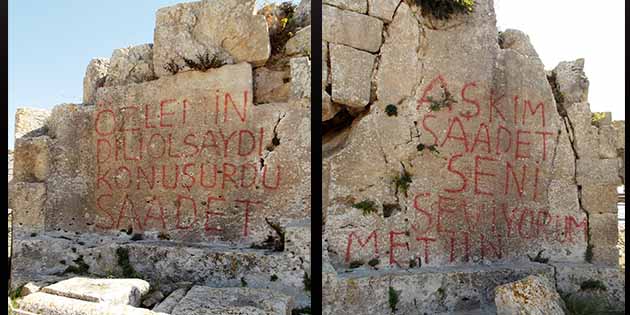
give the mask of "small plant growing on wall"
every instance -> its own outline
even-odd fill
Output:
[[[395,185],[397,191],[403,192],[405,195],[412,181],[411,174],[409,174],[405,169],[401,174],[394,177],[393,181]]]
[[[394,288],[390,286],[388,290],[388,300],[389,306],[393,314],[394,313],[397,311],[397,305],[399,301],[399,292],[394,289]]]
[[[427,145],[420,143],[422,144],[418,144],[417,149],[420,153],[421,152],[426,149],[430,152],[435,154],[439,154],[440,153],[438,149],[437,150],[437,145],[433,144],[431,145]]]
[[[397,107],[395,106],[396,105],[390,104],[385,107],[385,113],[389,116],[397,116]]]
[[[457,103],[452,94],[443,86],[442,87],[442,99],[438,100],[434,99],[430,96],[427,96],[427,100],[430,102],[429,109],[432,111],[439,111],[443,108],[448,107],[456,103]]]
[[[427,13],[439,20],[444,20],[449,19],[452,15],[457,14],[468,14],[473,12],[473,8],[475,4],[475,0],[413,0],[417,6],[421,7],[423,12]]]
[[[366,199],[358,203],[353,204],[352,207],[362,210],[363,214],[364,215],[368,215],[376,212],[375,204],[373,201],[369,200]]]

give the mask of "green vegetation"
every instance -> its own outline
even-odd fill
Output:
[[[68,266],[64,272],[64,274],[69,273],[73,273],[79,275],[83,275],[88,274],[89,267],[90,266],[85,263],[83,259],[83,255],[79,255],[77,259],[73,260],[73,262],[77,265],[75,266]]]
[[[416,5],[421,6],[423,12],[425,12],[440,20],[444,20],[450,18],[454,14],[468,14],[472,12],[475,4],[475,0],[415,0]]]
[[[122,275],[126,278],[141,278],[141,276],[133,267],[130,263],[129,258],[129,249],[122,247],[116,248],[117,261],[122,270]]]
[[[385,113],[389,116],[397,116],[397,107],[395,106],[396,105],[390,104],[385,107]]]
[[[377,266],[380,262],[381,261],[377,258],[374,258],[369,261],[368,260],[368,265],[372,267],[373,267]]]
[[[422,143],[417,145],[417,150],[420,152],[424,150],[424,149],[428,149],[431,152],[435,154],[439,154],[440,153],[437,148],[437,144],[436,146],[435,144],[429,145],[422,144]]]
[[[274,282],[278,280],[278,276],[274,274],[272,276],[271,274],[270,281],[273,282]]]
[[[397,308],[396,307],[399,301],[399,292],[394,289],[394,288],[390,286],[388,290],[388,298],[389,306],[392,312],[396,312]]]
[[[396,187],[396,190],[402,192],[406,194],[409,187],[412,182],[411,175],[405,169],[402,174],[396,176],[393,181]]]
[[[592,125],[596,125],[602,120],[605,118],[606,118],[606,113],[602,112],[596,112],[592,113],[591,121]]]
[[[196,55],[197,60],[193,60],[183,57],[184,62],[189,68],[200,71],[206,71],[212,68],[218,68],[224,65],[225,63],[219,59],[218,59],[216,55],[210,57],[210,55],[207,51],[204,55],[200,54]]]
[[[247,287],[248,285],[248,284],[244,277],[241,277],[240,280],[241,283],[241,287]]]
[[[601,296],[592,296],[580,294],[564,294],[562,298],[566,306],[566,315],[591,315],[595,314],[600,315],[611,315],[624,314],[624,311],[615,310],[610,307]]]
[[[352,207],[362,210],[363,214],[364,215],[368,215],[371,213],[375,213],[376,211],[375,205],[376,206],[375,202],[366,199],[358,203],[353,204]]]
[[[355,261],[351,261],[349,265],[349,268],[354,269],[360,267],[364,264],[364,262],[360,260],[353,260]]]

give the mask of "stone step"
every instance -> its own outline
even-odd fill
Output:
[[[174,291],[161,302],[154,306],[153,311],[158,312],[171,313],[175,307],[186,294],[189,290],[186,288],[179,288]]]
[[[494,314],[494,288],[499,285],[515,281],[530,275],[541,275],[549,279],[554,280],[554,268],[544,264],[522,262],[522,263],[449,267],[431,267],[402,270],[383,269],[379,270],[361,268],[342,273],[328,272],[323,274],[323,299],[325,314],[388,314],[395,308],[397,314],[451,314],[459,312],[463,314]]]
[[[134,306],[140,306],[142,296],[148,292],[150,287],[149,283],[141,279],[100,279],[75,277],[70,279],[59,282],[41,289],[41,292],[61,296],[82,300],[90,302],[114,304],[122,304]]]
[[[19,306],[19,310],[38,314],[55,315],[119,315],[123,314],[130,315],[169,315],[167,314],[154,312],[150,310],[122,304],[117,304],[97,303],[50,294],[42,292],[36,292],[25,297],[18,302]]]
[[[293,308],[293,297],[267,289],[259,289],[242,287],[224,288],[215,288],[203,286],[193,286],[179,302],[171,312],[172,315],[218,314],[260,314],[283,315],[290,315]]]

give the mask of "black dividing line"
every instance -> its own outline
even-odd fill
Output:
[[[312,194],[311,227],[311,306],[312,314],[321,314],[322,310],[322,228],[323,221],[322,212],[322,123],[321,106],[322,102],[321,95],[322,88],[321,84],[322,68],[322,5],[320,0],[312,0],[311,5],[311,147],[311,190]]]
[[[1,25],[3,37],[3,42],[2,59],[5,60],[2,70],[3,85],[2,90],[5,102],[8,100],[8,18],[8,1],[2,1],[0,8],[2,17],[0,25]],[[1,144],[3,148],[8,148],[8,107],[5,107],[1,112],[1,118],[3,123],[4,121],[5,128],[2,128],[3,132]],[[4,217],[6,221],[1,224],[2,228],[0,233],[2,233],[3,244],[8,244],[8,215],[7,211],[8,207],[8,198],[7,199],[7,206],[4,211],[5,213]],[[8,294],[9,290],[10,268],[10,260],[7,258],[7,264],[4,268],[6,277],[2,282],[3,288]],[[8,159],[7,150],[5,153],[0,155],[0,161],[8,175]],[[3,185],[8,197],[8,187],[9,186],[2,181]]]

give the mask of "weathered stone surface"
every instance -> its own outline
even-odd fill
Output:
[[[401,1],[399,0],[368,0],[368,14],[371,16],[377,17],[384,20],[384,21],[388,22],[392,21],[393,16],[396,9]]]
[[[258,250],[225,246],[208,243],[188,243],[184,246],[179,242],[160,240],[157,234],[145,233],[142,241],[130,241],[131,236],[124,233],[117,237],[86,233],[45,232],[32,236],[28,232],[14,234],[11,280],[12,290],[23,284],[40,279],[54,278],[57,282],[73,276],[68,270],[69,267],[81,268],[80,262],[84,263],[90,277],[101,278],[114,276],[120,278],[125,277],[120,265],[118,251],[127,252],[129,257],[129,265],[147,281],[154,285],[159,284],[161,290],[168,292],[183,287],[182,282],[187,282],[214,287],[241,287],[241,279],[246,280],[248,288],[265,288],[291,296],[299,308],[310,304],[309,294],[304,287],[304,270],[298,257],[287,252],[275,252],[271,250]],[[277,275],[276,281],[269,281],[272,275]],[[65,274],[60,278],[54,274]]]
[[[16,180],[30,182],[43,182],[47,178],[50,171],[50,156],[49,148],[51,144],[51,139],[47,136],[39,136],[37,137],[33,137],[16,139],[15,144],[13,174]]]
[[[614,245],[593,245],[592,250],[592,258],[591,262],[595,264],[606,266],[618,266],[619,262],[619,249]]]
[[[15,140],[24,137],[35,137],[40,136],[46,133],[46,122],[51,113],[50,110],[45,109],[27,108],[17,108],[15,115]]]
[[[164,299],[164,294],[159,290],[155,290],[150,293],[145,297],[143,297],[142,302],[142,306],[147,307],[145,308],[150,308],[156,305],[161,301]]]
[[[311,0],[301,0],[294,12],[294,19],[296,19],[296,23],[301,26],[311,25]]]
[[[105,279],[77,277],[62,281],[46,287],[42,288],[41,292],[92,302],[114,304],[124,304],[138,307],[141,303],[141,296],[148,292],[150,287],[149,283],[141,279]]]
[[[330,43],[341,44],[369,52],[377,52],[381,45],[383,24],[382,20],[357,13],[343,10],[327,5],[322,5],[322,20],[323,22],[322,39]]]
[[[323,41],[322,44],[322,89],[326,89],[327,86],[331,84],[330,67],[330,61],[329,56],[328,43]]]
[[[576,160],[576,180],[579,185],[620,185],[621,181],[618,174],[619,163],[617,159],[585,159],[581,158]]]
[[[376,92],[378,100],[390,104],[397,104],[403,99],[412,95],[419,77],[422,75],[417,53],[420,43],[420,35],[417,21],[414,15],[405,3],[401,3],[391,24],[388,29],[388,34],[382,47],[376,80],[377,87]]]
[[[602,126],[598,128],[599,144],[599,157],[603,159],[613,159],[619,156],[617,145],[617,132],[613,126],[608,125],[606,126]]]
[[[590,108],[588,103],[574,103],[565,109],[566,111],[568,122],[568,127],[573,136],[574,145],[577,155],[580,159],[584,159],[588,158],[597,159],[599,158],[599,147],[598,128],[592,125]]]
[[[618,218],[616,213],[593,213],[589,215],[589,244],[598,247],[616,245],[618,237],[618,231],[617,226]]]
[[[254,306],[263,310],[268,314],[281,315],[290,315],[293,306],[291,297],[265,289],[239,288],[215,288],[200,286],[195,286],[190,289],[186,295],[174,309],[171,314],[174,315],[205,314],[202,310],[209,310],[221,308]]]
[[[41,290],[41,286],[38,285],[32,282],[28,282],[30,283],[25,284],[20,291],[20,296],[23,297],[37,292]]]
[[[623,121],[613,121],[611,124],[614,129],[616,133],[615,140],[615,146],[618,150],[619,149],[625,148],[625,122]]]
[[[605,213],[612,213],[616,214],[618,210],[617,207],[617,187],[614,185],[609,185],[591,184],[589,185],[582,185],[580,198],[582,207],[590,214]]]
[[[196,315],[194,314],[205,315],[266,315],[271,314],[259,308],[248,306],[244,307],[228,307],[216,309],[204,310],[195,310],[190,313],[185,313],[187,314]]]
[[[520,279],[529,275],[539,275],[548,279],[553,279],[553,268],[547,265],[529,263],[525,264],[500,264],[442,268],[424,267],[406,271],[382,269],[374,271],[367,265],[350,272],[339,273],[335,276],[324,269],[323,284],[323,314],[347,315],[354,314],[392,314],[389,299],[389,287],[398,292],[397,314],[457,314],[468,314],[472,310],[483,310],[482,314],[493,314],[494,296],[494,288],[499,285]]]
[[[375,56],[365,52],[342,45],[330,44],[329,50],[330,54],[332,78],[332,101],[352,107],[364,107],[369,103],[371,90],[370,85]]]
[[[367,0],[323,0],[323,4],[334,6],[340,9],[352,11],[364,14],[367,13],[368,7]]]
[[[511,49],[516,51],[519,53],[529,57],[538,58],[538,54],[537,53],[531,44],[529,38],[526,34],[521,31],[512,29],[508,29],[499,34],[499,43],[502,49]]]
[[[285,250],[299,258],[302,263],[302,269],[306,270],[310,274],[311,263],[310,265],[311,229],[311,223],[310,218],[289,223],[285,228]]]
[[[288,100],[291,86],[291,82],[284,82],[289,81],[290,75],[288,71],[279,71],[273,70],[263,67],[254,69],[254,103],[257,104],[279,102],[285,102]]]
[[[171,74],[164,68],[172,62],[180,66],[184,70],[189,69],[182,58],[195,60],[207,53],[210,58],[214,57],[226,63],[233,63],[248,62],[254,65],[263,65],[270,55],[269,35],[264,15],[254,15],[255,0],[241,1],[221,0],[211,1],[206,0],[197,2],[183,3],[157,10],[153,52],[154,68],[156,76],[160,77]]]
[[[83,104],[94,104],[96,92],[98,88],[103,87],[106,81],[106,77],[108,73],[110,62],[108,58],[96,58],[91,60],[87,67],[85,75],[83,82]]]
[[[291,87],[291,99],[310,98],[311,92],[311,65],[309,57],[297,57],[290,59]]]
[[[139,83],[156,79],[153,66],[153,44],[141,44],[143,45],[132,46],[125,48],[115,49],[112,54],[104,86],[109,86],[122,85],[134,83]]]
[[[8,152],[7,161],[8,159],[8,182],[10,182],[12,180],[13,176],[13,169],[14,159],[14,155],[13,151],[9,149]]]
[[[122,314],[135,315],[168,315],[164,313],[157,313],[146,309],[133,307],[128,305],[117,304],[97,303],[74,299],[66,297],[49,294],[41,292],[37,292],[26,297],[19,302],[20,309],[39,314],[56,315],[118,315]]]
[[[187,288],[179,288],[174,291],[165,299],[158,304],[153,307],[152,311],[157,312],[169,313],[170,314],[175,307],[186,294],[188,290]]]
[[[13,226],[15,230],[23,230],[42,231],[45,226],[45,221],[44,206],[46,199],[46,185],[43,183],[14,182],[9,185],[9,208],[13,209],[12,214]]]
[[[541,315],[545,314],[564,315],[565,306],[563,301],[560,296],[556,291],[553,283],[546,278],[535,276],[529,276],[521,280],[499,286],[495,290],[495,301],[497,308],[497,315],[526,314]]]
[[[289,39],[285,45],[285,54],[290,55],[294,55],[298,54],[311,56],[311,29],[310,25],[303,28],[296,32],[294,36]]]
[[[584,68],[584,59],[578,59],[574,61],[565,61],[561,62],[554,68],[552,72],[555,77],[555,93],[560,99],[563,105],[568,108],[573,104],[586,102],[588,98],[588,92],[589,82],[583,70]]]
[[[342,107],[332,102],[331,97],[327,92],[323,91],[322,92],[322,121],[326,121],[332,118],[340,111],[341,108]]]
[[[559,292],[566,293],[581,292],[581,285],[586,281],[590,280],[601,281],[606,288],[605,294],[607,302],[617,308],[625,308],[625,277],[624,272],[617,267],[606,267],[598,264],[582,263],[568,263],[551,262],[555,269],[556,286]]]

